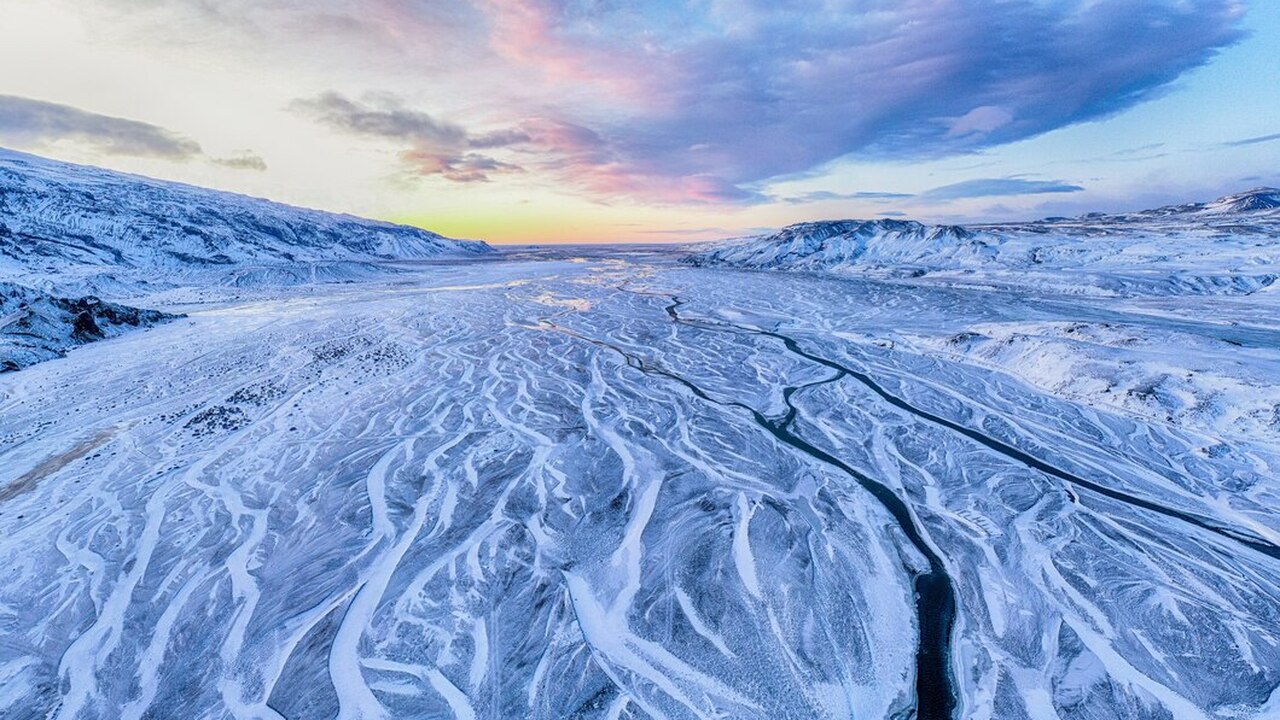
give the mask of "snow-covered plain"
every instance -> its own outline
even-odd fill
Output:
[[[1228,256],[1270,258],[1265,231],[1217,235],[1178,259],[1108,260],[1034,268],[999,261],[863,273],[860,263],[740,269],[655,248],[559,248],[497,253],[409,230],[349,225],[315,236],[333,217],[160,184],[150,192],[208,199],[219,229],[246,206],[262,213],[226,240],[247,257],[214,263],[147,249],[129,223],[102,225],[105,203],[95,201],[92,224],[111,241],[36,242],[65,237],[78,191],[119,195],[120,180],[26,158],[5,180],[21,190],[38,177],[60,177],[62,211],[44,212],[35,192],[0,215],[10,233],[0,277],[22,282],[23,313],[77,287],[181,317],[72,349],[63,357],[0,375],[0,718],[784,718],[1280,718],[1280,390],[1280,307],[1268,282],[1240,282]],[[423,242],[418,261],[390,260],[334,240],[381,231]],[[1227,226],[1213,205],[1142,219],[1150,243],[1156,217],[1180,238]],[[170,248],[203,236],[174,231],[158,241]],[[1188,269],[1179,281],[1133,281],[1170,276],[1168,262]],[[1085,231],[1042,244],[1068,249]],[[801,242],[852,258],[848,246]]]
[[[1086,404],[957,355],[889,341],[895,335],[948,337],[975,324],[1094,317],[1160,337],[1169,332],[1250,342],[1251,356],[1275,363],[1280,329],[1242,329],[1073,300],[822,276],[689,268],[657,255],[619,253],[426,266],[394,281],[299,287],[173,308],[190,317],[91,345],[0,379],[0,628],[0,715],[7,717],[704,717],[905,717],[922,697],[922,716],[1023,718],[1273,718],[1280,705],[1280,536],[1277,445],[1266,436],[1227,438]]]

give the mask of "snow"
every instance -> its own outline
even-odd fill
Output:
[[[1167,424],[1228,439],[1262,439],[1280,443],[1280,367],[1271,353],[1224,339],[1174,328],[1156,331],[1129,323],[1013,321],[975,324],[954,335],[896,336],[921,352],[960,357],[967,362],[1005,371],[1055,394],[1100,407],[1132,413],[1151,422]]]
[[[819,272],[914,279],[957,285],[1116,297],[1151,295],[1247,295],[1275,289],[1280,270],[1280,190],[1262,188],[1208,202],[1119,215],[1092,214],[1073,219],[1053,218],[1034,222],[967,226],[930,226],[909,220],[831,221],[796,224],[773,234],[729,241],[694,253],[686,261],[695,265]]]
[[[97,297],[63,298],[16,284],[0,282],[0,373],[18,370],[34,363],[62,356],[72,348],[101,339],[118,335],[132,329],[149,327],[173,319],[177,316],[100,301]]]
[[[385,261],[483,255],[492,251],[484,243],[449,239],[420,229],[288,206],[269,201],[59,162],[0,148],[0,281],[8,280],[54,292],[122,295],[187,284],[277,285],[362,279],[373,273],[395,272]]]
[[[1280,375],[1280,314],[1270,294],[1200,293],[1199,286],[1133,282],[1100,258],[1087,273],[1119,290],[1110,297],[1076,291],[1071,267],[1046,271],[1066,284],[1042,286],[1015,273],[961,274],[751,270],[683,264],[673,251],[577,248],[419,261],[361,260],[377,270],[338,284],[322,276],[230,286],[227,273],[174,275],[154,288],[117,269],[26,270],[28,293],[114,272],[134,305],[187,316],[104,338],[0,378],[0,717],[124,717],[795,718],[910,717],[925,696],[950,698],[957,718],[1273,718],[1280,686],[1280,439],[1267,419]],[[920,687],[922,653],[941,652],[950,687]],[[955,619],[937,638],[924,633],[950,597]],[[1222,215],[1217,206],[1170,211],[1161,222]],[[931,230],[894,224],[904,240],[929,242]],[[863,237],[855,266],[880,235]],[[953,257],[989,264],[968,248]]]

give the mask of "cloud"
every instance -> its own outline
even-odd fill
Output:
[[[989,197],[1078,192],[1085,190],[1082,186],[1056,181],[1041,181],[1016,178],[990,178],[988,179],[974,179],[937,187],[922,193],[920,197],[933,200],[949,200],[967,198]]]
[[[471,148],[484,149],[511,146],[531,141],[531,137],[524,131],[515,129],[493,131],[470,138],[468,143]]]
[[[500,148],[530,142],[530,136],[523,130],[508,128],[473,136],[462,126],[437,119],[428,113],[407,108],[398,97],[386,94],[368,96],[365,102],[356,102],[336,92],[326,92],[314,98],[296,99],[289,104],[289,109],[309,117],[324,125],[345,133],[397,141],[407,146],[400,153],[400,158],[414,173],[424,176],[438,175],[454,182],[486,182],[492,174],[522,172],[522,167],[471,150]]]
[[[578,188],[599,198],[640,197],[660,203],[732,203],[766,201],[766,196],[707,174],[668,175],[630,172],[616,148],[590,128],[567,121],[546,117],[523,117],[512,126],[474,134],[459,125],[439,120],[427,113],[406,107],[399,98],[386,94],[367,97],[364,102],[356,102],[332,91],[316,97],[293,100],[288,108],[344,133],[395,141],[406,146],[398,154],[410,171],[421,176],[439,176],[455,182],[488,182],[492,175],[525,172],[526,167],[513,161],[520,157],[560,183]],[[503,160],[475,150],[506,150],[513,157]]]
[[[564,120],[593,128],[607,148],[609,174],[628,178],[604,184],[617,194],[667,197],[670,188],[697,177],[697,186],[718,188],[710,198],[751,203],[763,194],[751,191],[772,178],[808,171],[844,157],[878,160],[911,160],[956,155],[1031,137],[1062,127],[1105,117],[1162,94],[1174,80],[1241,38],[1242,5],[1236,0],[1104,0],[1089,3],[1052,0],[825,0],[736,0],[603,3],[574,0],[486,0],[477,4],[490,18],[491,45],[507,58],[540,70]]]
[[[175,132],[153,124],[94,113],[66,105],[10,95],[0,95],[0,141],[28,148],[36,148],[60,141],[71,141],[105,155],[154,158],[182,162],[201,159],[227,168],[262,171],[266,169],[265,161],[254,153],[244,152],[236,156],[221,158],[208,156],[199,143]]]
[[[1237,147],[1265,143],[1280,140],[1280,133],[1242,139],[1223,143],[1227,147]]]
[[[971,153],[1109,116],[1159,96],[1185,75],[1243,37],[1241,0],[638,0],[440,0],[428,3],[269,0],[260,4],[234,0],[253,20],[254,38],[280,28],[281,42],[298,43],[301,32],[352,34],[361,48],[399,48],[404,58],[396,73],[427,67],[411,80],[437,93],[467,93],[496,129],[481,133],[383,98],[352,99],[331,93],[297,103],[293,107],[341,131],[401,142],[427,174],[474,179],[520,168],[606,202],[621,198],[660,203],[749,203],[770,201],[769,182],[820,170],[839,160],[912,161]],[[577,128],[591,143],[547,142],[539,138],[550,127]],[[145,0],[145,4],[209,6],[198,0]]]
[[[794,196],[782,198],[784,202],[791,204],[805,204],[823,201],[842,200],[859,200],[882,201],[896,200],[912,198],[913,194],[905,193],[866,191],[843,193],[828,191],[813,191]]]
[[[961,117],[943,119],[948,128],[946,134],[946,138],[963,138],[975,136],[985,136],[1011,123],[1014,119],[1014,115],[1008,110],[1002,107],[982,106],[973,109]]]
[[[104,154],[149,157],[183,161],[201,157],[203,152],[199,144],[174,132],[152,124],[93,113],[65,105],[9,95],[0,95],[0,138],[9,143],[30,146],[38,146],[61,140],[71,140],[88,146]]]
[[[236,156],[221,158],[211,158],[210,160],[213,164],[234,169],[239,169],[261,171],[265,171],[267,168],[266,162],[261,157],[251,153],[244,153]]]
[[[401,157],[416,173],[424,176],[438,175],[455,182],[487,182],[492,174],[519,172],[524,170],[518,166],[475,153],[467,153],[459,155],[447,152],[439,152],[423,149],[410,149],[402,152]]]
[[[404,108],[397,98],[386,95],[373,96],[371,105],[358,103],[334,92],[326,92],[315,98],[294,100],[288,108],[310,117],[323,124],[348,133],[412,141],[418,144],[430,146],[465,146],[468,134],[462,127],[437,120],[425,113]]]

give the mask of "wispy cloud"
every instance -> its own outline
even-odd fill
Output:
[[[171,160],[188,160],[202,156],[203,152],[198,143],[175,132],[148,123],[93,113],[66,105],[10,95],[0,95],[0,137],[7,142],[25,145],[38,145],[60,140],[75,140],[105,154],[163,158]]]
[[[423,145],[449,147],[464,147],[469,139],[466,130],[456,124],[440,121],[426,113],[405,108],[399,99],[385,94],[372,96],[369,104],[353,101],[336,92],[327,92],[317,97],[294,100],[289,109],[305,114],[326,125],[350,133],[412,141]]]
[[[1021,178],[988,178],[969,180],[937,187],[922,193],[920,197],[933,200],[955,200],[953,199],[1079,192],[1085,189],[1081,186],[1056,180],[1052,181],[1029,180]]]
[[[477,153],[469,152],[459,154],[449,151],[442,151],[423,148],[417,148],[403,151],[401,157],[415,173],[422,175],[440,175],[449,180],[456,182],[487,182],[492,174],[522,172],[523,168],[517,165],[500,161],[494,158]]]
[[[953,155],[1023,139],[1065,126],[1110,115],[1160,94],[1172,81],[1241,37],[1238,21],[1243,11],[1236,0],[1186,0],[1182,2],[949,2],[866,0],[825,3],[821,22],[815,22],[812,2],[743,0],[650,4],[639,10],[629,5],[558,0],[496,0],[479,4],[491,19],[491,43],[502,52],[544,72],[553,88],[573,87],[579,96],[593,89],[613,105],[607,114],[568,106],[566,119],[592,127],[609,146],[611,172],[629,178],[613,185],[624,194],[647,194],[695,177],[699,186],[719,188],[712,197],[750,202],[761,197],[746,190],[771,178],[803,172],[848,155],[864,158],[905,159]]]
[[[1280,133],[1242,139],[1223,143],[1224,146],[1231,147],[1235,147],[1246,146],[1270,142],[1280,140]]]
[[[149,123],[90,112],[67,105],[11,95],[0,95],[0,141],[24,147],[38,147],[61,141],[72,141],[106,155],[146,157],[177,161],[203,159],[215,164],[236,169],[266,170],[265,160],[247,151],[235,157],[220,158],[208,156],[197,142],[171,130]]]
[[[491,149],[529,142],[530,138],[525,132],[514,129],[505,129],[474,136],[458,124],[440,120],[425,112],[407,108],[398,97],[385,94],[371,96],[364,102],[357,102],[335,92],[328,92],[313,98],[295,99],[288,108],[344,133],[394,140],[407,146],[400,152],[400,157],[413,172],[426,176],[437,175],[456,182],[487,182],[493,174],[523,171],[520,166],[472,151],[476,149]]]
[[[234,169],[246,170],[263,171],[267,170],[267,165],[264,159],[257,155],[247,152],[236,156],[216,158],[210,158],[210,162],[217,165]]]
[[[824,201],[853,200],[882,201],[902,200],[914,197],[912,193],[906,193],[867,191],[849,192],[845,193],[828,191],[813,191],[783,198],[784,202],[791,204],[806,204]]]

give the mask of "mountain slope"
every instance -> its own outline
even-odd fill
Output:
[[[219,286],[274,288],[299,284],[352,281],[386,276],[386,261],[471,257],[493,252],[482,242],[453,240],[422,229],[289,206],[254,198],[50,160],[0,148],[0,373],[63,355],[71,348],[177,317],[159,311],[138,309],[135,304],[166,305],[155,292]]]
[[[1272,286],[1280,274],[1280,190],[1261,188],[1212,201],[1116,215],[1093,213],[1076,218],[1052,218],[1035,222],[974,225],[964,227],[895,220],[809,222],[790,226],[774,234],[725,242],[683,260],[692,265],[850,273],[892,273],[896,274],[1033,272],[1039,282],[1060,271],[1099,275],[1083,283],[1095,290],[1167,293],[1171,292],[1246,293]]]
[[[59,162],[0,149],[0,272],[9,275],[79,273],[95,270],[179,272],[244,265],[269,265],[339,261],[375,261],[475,255],[492,251],[484,242],[452,240],[422,229],[293,207],[260,199]]]
[[[923,262],[980,263],[992,257],[992,247],[984,236],[957,226],[926,226],[917,221],[883,220],[847,220],[803,223],[786,227],[775,234],[726,244],[711,251],[693,256],[692,263],[702,265],[732,265],[765,269],[772,268],[799,270],[831,270],[867,264],[903,263],[912,264]]]
[[[1227,196],[1205,206],[1201,212],[1231,213],[1250,212],[1280,209],[1280,189],[1265,187],[1243,193]]]

